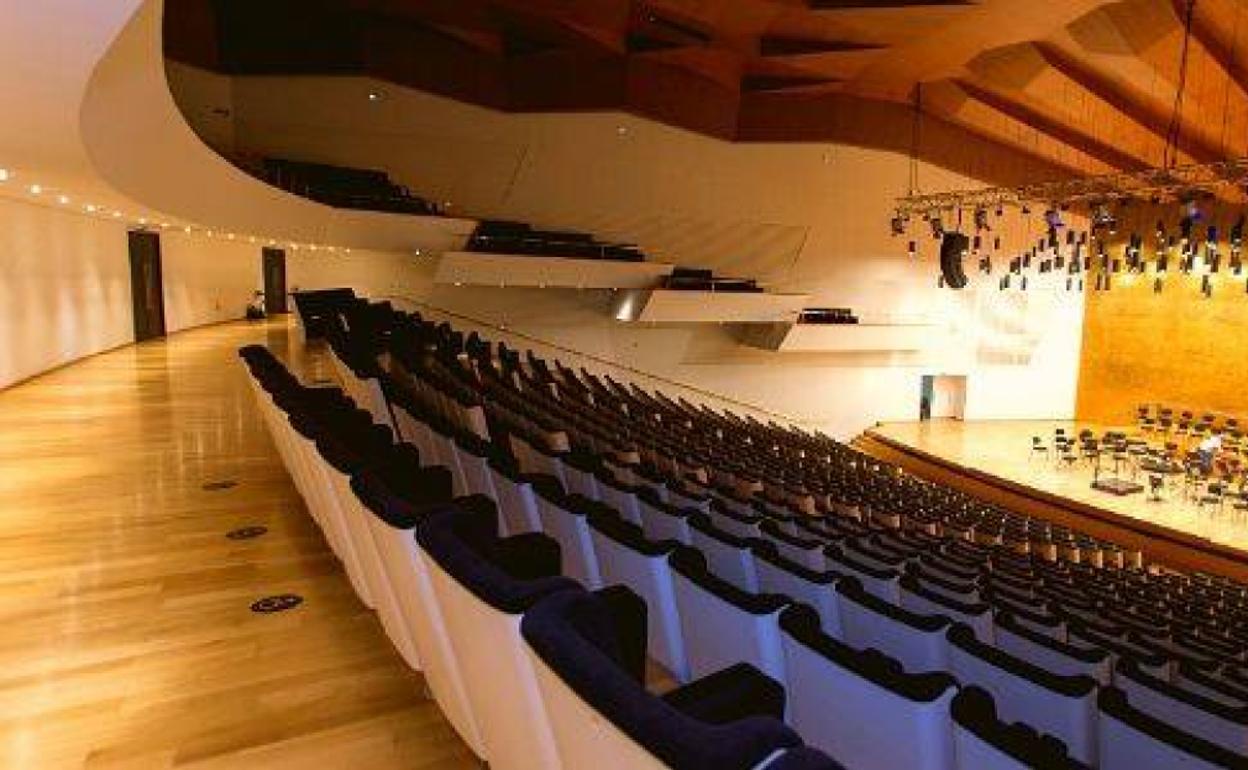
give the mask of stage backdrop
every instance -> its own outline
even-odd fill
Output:
[[[1208,270],[1201,261],[1191,276],[1176,271],[1173,258],[1161,292],[1154,293],[1155,270],[1151,235],[1157,224],[1144,229],[1149,266],[1146,275],[1115,274],[1110,292],[1088,291],[1076,412],[1079,419],[1120,424],[1133,420],[1136,405],[1161,402],[1197,412],[1229,413],[1243,418],[1248,412],[1248,359],[1244,342],[1248,326],[1248,274],[1236,277],[1227,270],[1224,243],[1221,272],[1210,276],[1214,294],[1207,300],[1201,293],[1201,278]],[[1110,247],[1111,257],[1122,259],[1123,245]]]

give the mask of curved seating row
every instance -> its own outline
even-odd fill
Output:
[[[561,573],[558,543],[538,532],[502,537],[495,502],[482,495],[452,498],[450,471],[440,466],[422,466],[417,448],[392,441],[391,434],[336,390],[303,388],[264,349],[247,348],[241,352],[251,371],[265,419],[300,492],[362,600],[377,611],[387,635],[409,664],[423,672],[433,697],[471,750],[497,768],[581,768],[589,757],[610,767],[747,768],[834,770],[838,765],[803,744],[783,723],[784,695],[782,687],[751,667],[736,665],[659,697],[647,692],[640,681],[646,643],[645,603],[623,588],[611,587],[592,593]]]

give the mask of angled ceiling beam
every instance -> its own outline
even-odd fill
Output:
[[[814,10],[886,9],[921,7],[967,6],[975,4],[974,0],[808,0],[808,7]]]
[[[766,34],[759,38],[759,55],[763,57],[791,57],[877,50],[885,47],[879,44],[858,42],[849,40],[831,40],[808,37],[800,37]]]
[[[1062,75],[1101,100],[1113,106],[1124,118],[1164,140],[1170,128],[1170,109],[1156,102],[1151,102],[1117,80],[1113,76],[1098,69],[1095,65],[1077,58],[1058,46],[1042,40],[1032,44],[1049,65]],[[1189,131],[1180,135],[1180,151],[1188,154],[1194,161],[1204,163],[1221,159],[1221,149],[1203,137]]]
[[[1074,176],[1105,173],[1115,168],[1055,137],[1038,133],[1030,126],[1020,122],[1017,118],[973,97],[956,81],[946,80],[926,85],[923,92],[923,113],[956,126],[977,137],[1001,145],[1022,156],[1039,161]],[[1023,138],[1026,131],[1036,136],[1033,143]]]
[[[1248,70],[1240,62],[1235,51],[1237,43],[1233,38],[1228,37],[1227,32],[1234,34],[1233,24],[1222,24],[1207,7],[1196,3],[1192,21],[1192,35],[1199,43],[1218,63],[1227,76],[1233,78],[1242,93],[1248,93]],[[1188,11],[1188,0],[1170,0],[1170,5],[1181,25],[1185,23]],[[1238,45],[1248,45],[1248,42],[1242,42]]]
[[[1069,146],[1076,148],[1113,168],[1121,170],[1139,170],[1148,166],[1146,162],[1062,122],[1040,109],[995,90],[989,86],[967,77],[956,79],[957,85],[972,98]]]
[[[741,79],[741,90],[745,92],[775,91],[799,88],[806,88],[836,84],[838,79],[814,75],[792,74],[762,74],[754,73],[744,75]]]

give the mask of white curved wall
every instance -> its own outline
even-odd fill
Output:
[[[703,325],[659,327],[620,324],[611,318],[609,294],[593,292],[495,290],[432,286],[426,275],[406,288],[413,297],[818,424],[839,436],[851,435],[876,421],[915,418],[922,374],[955,374],[968,376],[968,418],[1066,418],[1073,414],[1081,338],[1083,296],[1052,289],[998,293],[995,276],[977,277],[963,293],[939,289],[933,240],[920,235],[923,257],[916,263],[905,255],[905,242],[888,235],[892,201],[908,182],[909,158],[885,151],[823,144],[732,144],[617,113],[505,114],[358,77],[222,77],[173,66],[174,86],[192,114],[209,114],[212,106],[194,100],[229,99],[232,141],[242,151],[384,168],[403,184],[469,211],[637,241],[661,261],[700,266],[762,279],[776,289],[814,294],[812,305],[850,306],[869,321],[926,321],[934,327],[924,353],[772,354],[742,346],[731,328]],[[925,189],[974,185],[972,180],[924,164],[920,175]],[[1033,241],[1025,222],[1002,223],[1007,250]],[[184,78],[194,79],[198,87],[182,90]],[[376,103],[366,99],[370,91],[384,94]]]
[[[410,249],[459,245],[472,222],[338,211],[281,193],[238,171],[195,137],[174,105],[166,86],[160,40],[161,0],[0,0],[0,167],[18,174],[0,187],[0,388],[88,355],[133,341],[126,230],[144,221],[176,223],[179,227],[162,230],[166,323],[170,332],[239,317],[261,280],[259,247],[244,236],[351,247],[351,254],[319,259],[305,250],[287,254],[291,286],[349,285],[367,293],[384,293],[407,281]],[[207,229],[240,233],[236,241],[204,236]],[[103,212],[90,216],[82,207],[89,201]],[[45,188],[41,196],[26,192],[33,182]],[[193,234],[182,233],[181,225],[194,225]]]
[[[168,91],[159,41],[161,0],[100,4],[89,0],[1,1],[12,14],[0,34],[14,49],[0,52],[0,107],[20,112],[25,97],[34,109],[0,129],[0,164],[34,170],[55,187],[100,197],[103,204],[245,234],[356,247],[350,256],[291,252],[290,284],[306,287],[346,284],[372,296],[403,293],[807,420],[844,436],[876,420],[913,417],[922,373],[964,373],[970,377],[969,414],[977,417],[1068,416],[1073,409],[1082,302],[1059,292],[1034,292],[1025,299],[981,289],[957,294],[935,290],[932,262],[917,270],[885,232],[890,199],[904,184],[908,161],[892,153],[823,145],[731,145],[622,115],[502,115],[387,86],[377,111],[360,110],[367,81],[327,78],[243,79],[231,84],[235,140],[245,149],[291,150],[328,160],[386,167],[413,187],[489,213],[637,239],[660,256],[763,278],[780,288],[814,292],[817,302],[852,306],[867,317],[924,317],[938,328],[926,353],[780,356],[740,346],[731,328],[623,326],[610,320],[608,293],[492,291],[432,286],[430,264],[410,257],[415,247],[433,253],[467,235],[471,222],[339,212],[274,191],[233,168],[190,132]],[[1,385],[129,339],[124,225],[0,199],[8,227],[0,256],[13,302],[0,309]],[[217,240],[169,235],[166,246],[166,289],[171,330],[237,315],[259,279],[257,248]],[[970,180],[925,168],[926,186],[967,184]],[[53,74],[43,82],[31,74],[44,69]]]

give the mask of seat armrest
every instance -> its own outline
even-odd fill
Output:
[[[611,614],[616,633],[619,657],[618,662],[625,672],[639,684],[644,685],[645,678],[647,643],[647,607],[644,600],[634,592],[622,585],[616,585],[597,590],[594,594],[607,605]]]
[[[754,716],[768,716],[783,720],[785,708],[785,693],[782,685],[747,663],[740,663],[704,677],[668,693],[662,697],[668,704],[689,716],[711,724],[725,724]]]

